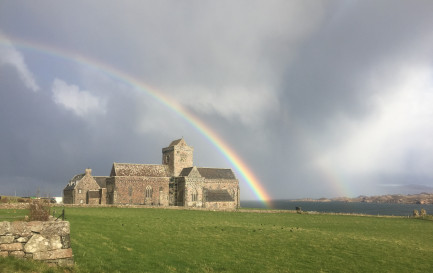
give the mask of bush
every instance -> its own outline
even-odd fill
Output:
[[[419,217],[419,211],[415,209],[414,211],[413,209],[413,216],[415,217]]]
[[[426,210],[422,208],[420,211],[420,215],[421,217],[425,217],[427,215]]]
[[[29,211],[30,209],[29,216],[29,220],[32,221],[48,221],[50,214],[50,206],[48,202],[45,202],[41,200],[33,200],[29,205]]]

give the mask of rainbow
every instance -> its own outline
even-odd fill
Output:
[[[162,92],[141,81],[136,78],[121,71],[112,66],[82,55],[42,44],[23,40],[17,38],[3,37],[0,33],[0,44],[7,46],[12,46],[32,50],[63,59],[81,64],[102,72],[112,78],[123,82],[135,88],[144,92],[148,95],[180,116],[212,143],[217,149],[230,163],[241,176],[256,197],[269,208],[271,199],[259,180],[251,170],[229,145],[213,130],[197,117],[176,101],[166,95]]]

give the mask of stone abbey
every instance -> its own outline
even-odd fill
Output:
[[[201,168],[193,165],[193,147],[187,145],[183,138],[171,142],[169,146],[162,149],[162,164],[143,164],[113,163],[110,176],[92,176],[91,169],[86,169],[84,174],[75,175],[63,190],[63,203],[68,204],[113,204],[124,205],[128,204],[141,205],[197,207],[215,209],[234,209],[240,207],[240,196],[239,183],[231,169],[211,168]]]

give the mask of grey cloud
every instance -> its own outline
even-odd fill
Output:
[[[251,168],[274,198],[317,197],[340,195],[336,182],[354,189],[353,194],[384,192],[380,185],[397,179],[399,184],[408,184],[411,177],[420,185],[431,185],[433,174],[426,168],[432,161],[431,148],[424,139],[413,135],[429,135],[428,124],[415,113],[406,115],[418,120],[410,126],[405,122],[398,123],[413,134],[395,136],[399,162],[383,168],[368,168],[362,175],[355,172],[345,173],[345,162],[353,164],[366,149],[354,144],[357,138],[366,140],[385,138],[395,127],[386,126],[368,136],[365,131],[379,124],[378,115],[391,109],[377,100],[395,101],[394,78],[402,78],[418,94],[422,90],[405,71],[431,71],[433,40],[430,34],[433,25],[432,4],[428,1],[419,1],[415,4],[403,1],[302,2],[288,1],[220,1],[180,2],[176,1],[86,2],[55,3],[41,1],[26,4],[26,9],[9,1],[0,12],[0,29],[9,34],[91,58],[115,67],[181,103],[226,141]],[[23,181],[23,177],[32,177],[35,182],[52,186],[59,192],[69,177],[89,166],[98,175],[107,175],[113,161],[156,163],[160,162],[160,150],[174,138],[183,137],[194,147],[197,165],[230,167],[229,163],[205,137],[183,118],[142,91],[109,75],[55,58],[55,68],[48,65],[44,54],[22,52],[42,88],[38,93],[28,92],[16,72],[8,66],[1,66],[2,106],[4,113],[0,122],[11,130],[2,133],[2,156],[2,174],[15,181]],[[91,119],[82,119],[52,102],[51,84],[55,78],[63,79],[68,85],[75,85],[97,98],[104,98],[105,115],[90,114]],[[380,161],[391,162],[394,156],[382,147],[373,144],[374,153],[383,155]],[[243,180],[241,186],[243,199],[256,198]],[[401,164],[406,160],[416,166]]]

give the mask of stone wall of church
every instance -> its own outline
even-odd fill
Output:
[[[232,208],[240,208],[240,197],[239,184],[238,180],[226,179],[206,179],[204,186],[204,188],[212,190],[227,190],[234,200],[234,202],[208,202],[202,206],[204,207],[217,209],[219,206],[223,209]]]
[[[237,180],[221,179],[206,179],[206,181],[204,185],[205,188],[215,190],[227,190],[234,199],[235,200],[237,200],[238,190],[238,185],[239,185]]]
[[[177,146],[172,146],[162,149],[163,154],[162,163],[169,166],[169,171],[172,176],[178,176],[183,169],[193,166],[193,147],[186,145],[175,145]]]
[[[95,191],[100,189],[100,188],[96,181],[91,175],[90,172],[89,174],[84,176],[80,181],[78,181],[73,194],[73,204],[86,204],[88,200],[88,192],[90,189],[90,191],[94,190]]]
[[[127,176],[123,177],[115,177],[111,180],[107,180],[107,191],[111,204],[136,204],[155,205],[168,206],[169,202],[169,177],[134,177]]]
[[[185,180],[184,202],[184,207],[203,207],[203,187],[205,179],[203,178],[192,178],[187,177]]]
[[[203,208],[219,210],[232,210],[238,208],[236,200],[232,202],[204,202],[203,207]]]
[[[173,179],[173,180],[170,184],[169,200],[170,199],[169,205],[174,206],[184,206],[184,202],[185,184],[185,177],[177,177]]]

